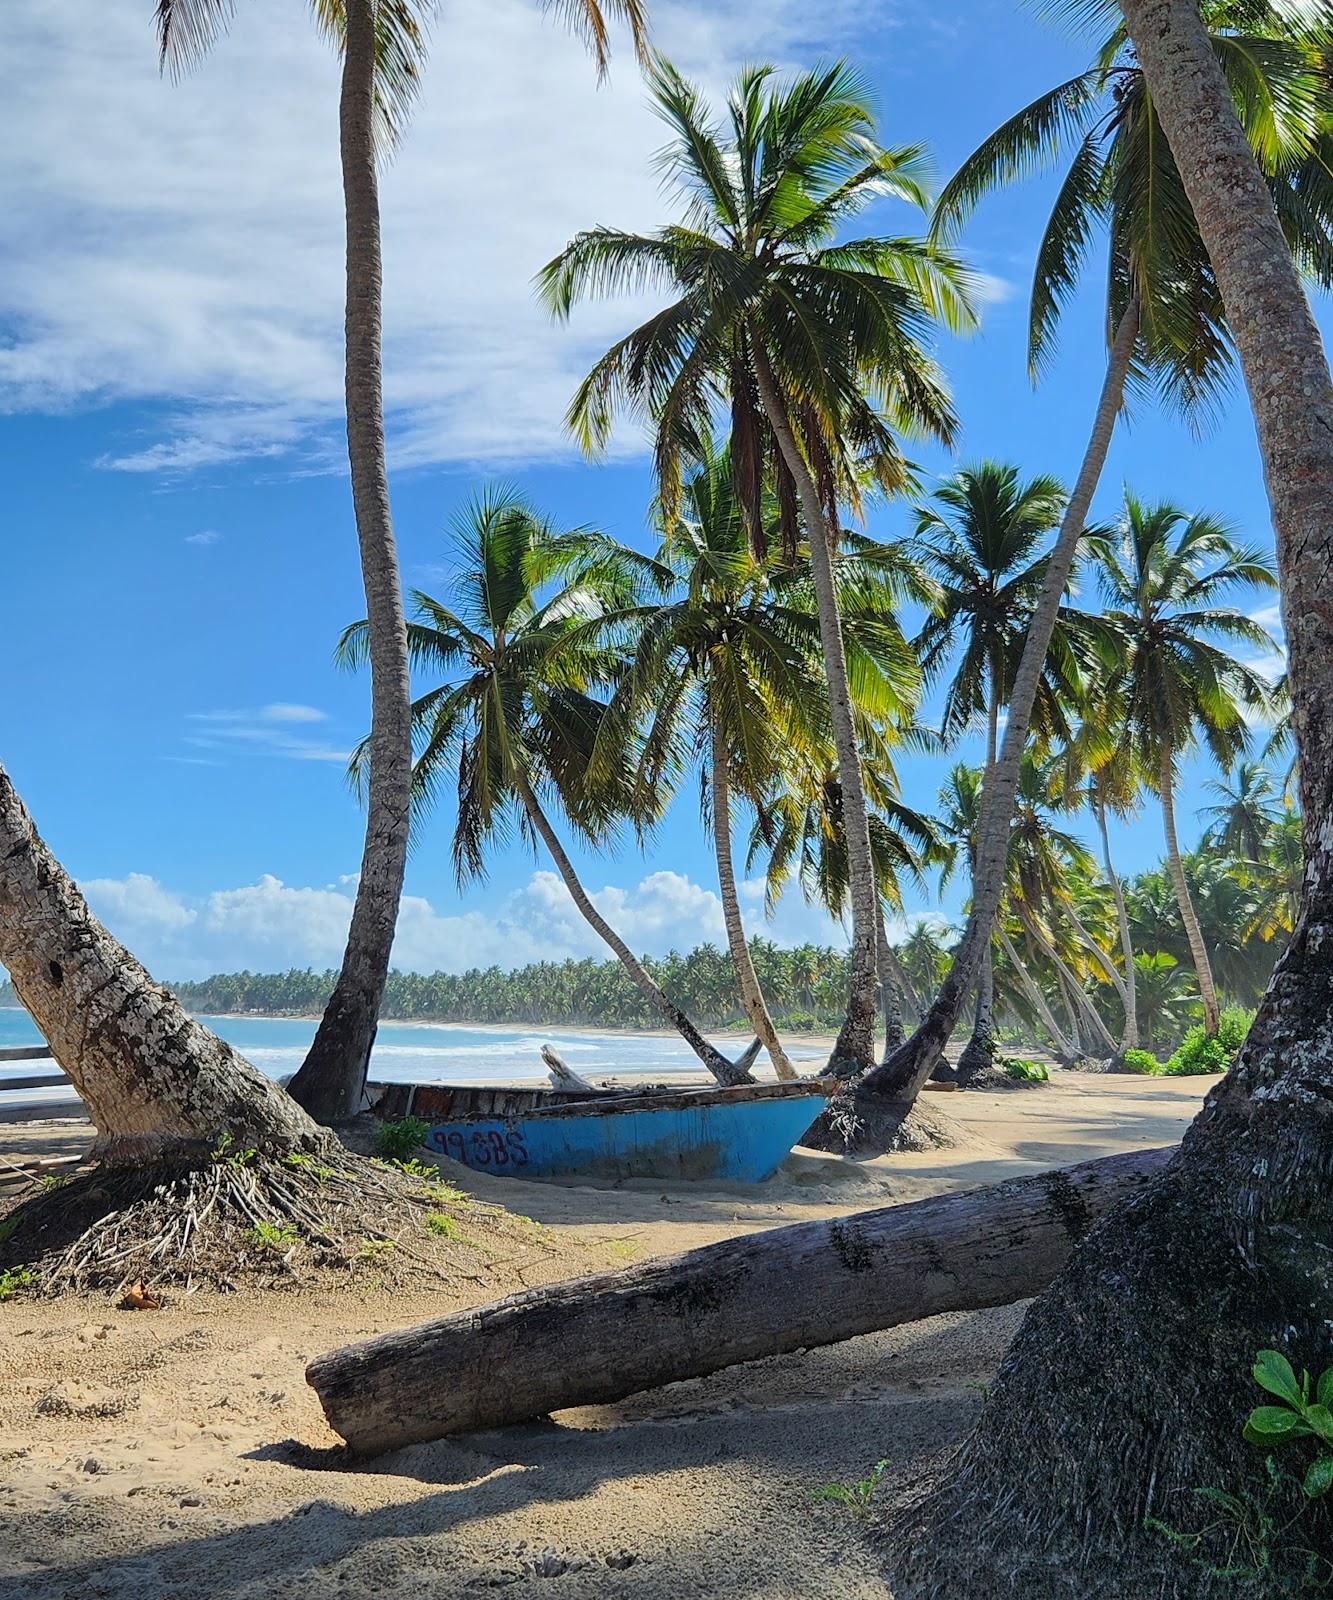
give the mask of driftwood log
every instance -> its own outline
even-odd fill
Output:
[[[1173,1151],[1156,1149],[1105,1158],[976,1190],[733,1238],[619,1271],[531,1289],[497,1302],[344,1347],[312,1360],[305,1372],[331,1425],[358,1454],[371,1455],[413,1443],[530,1419],[567,1407],[613,1401],[639,1391],[775,1354],[830,1343],[941,1313],[1006,1304],[1038,1294],[1051,1282],[1093,1223],[1160,1173]]]

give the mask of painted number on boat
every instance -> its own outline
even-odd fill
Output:
[[[525,1167],[529,1160],[523,1133],[519,1130],[479,1129],[437,1127],[431,1129],[427,1139],[428,1147],[474,1169],[502,1170],[511,1167]]]

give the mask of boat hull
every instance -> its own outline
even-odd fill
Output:
[[[424,1142],[430,1150],[478,1171],[526,1179],[577,1179],[606,1182],[637,1178],[761,1182],[772,1175],[827,1102],[829,1089],[820,1083],[615,1097],[503,1116],[433,1122]]]

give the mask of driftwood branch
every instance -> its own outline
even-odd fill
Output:
[[[590,1083],[570,1067],[557,1052],[546,1044],[541,1047],[541,1057],[556,1088],[586,1091],[590,1094],[602,1093],[596,1086]]]
[[[339,1349],[311,1361],[306,1374],[332,1427],[360,1454],[375,1454],[419,1441],[520,1421],[576,1405],[610,1402],[639,1391],[781,1352],[827,1344],[941,1313],[1007,1304],[1037,1294],[1053,1280],[1078,1242],[1107,1211],[1141,1189],[1164,1167],[1172,1151],[1160,1149],[1116,1156],[968,1192],[735,1238],[611,1273],[536,1288],[501,1301]]]

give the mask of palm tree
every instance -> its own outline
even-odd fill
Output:
[[[616,955],[649,1004],[682,1035],[720,1083],[750,1080],[704,1038],[683,1010],[669,999],[588,896],[547,812],[553,802],[581,837],[599,843],[622,817],[642,818],[632,745],[622,740],[616,762],[604,733],[607,706],[597,696],[612,689],[624,671],[641,563],[632,553],[580,530],[558,535],[528,503],[509,490],[492,490],[473,500],[453,522],[451,543],[455,566],[449,604],[414,590],[416,619],[407,632],[414,662],[443,674],[444,680],[413,702],[413,721],[421,742],[413,779],[415,805],[422,812],[452,783],[458,800],[451,855],[459,883],[484,877],[486,846],[515,832],[545,844],[578,910]],[[346,629],[338,650],[344,663],[358,666],[368,655],[368,625],[361,621]],[[364,760],[364,746],[352,759],[358,777]]]
[[[753,543],[763,544],[763,486],[775,485],[786,552],[793,555],[801,531],[808,544],[847,829],[852,929],[848,1010],[833,1058],[866,1070],[873,1062],[876,975],[876,891],[866,803],[833,569],[839,538],[838,505],[857,506],[866,480],[886,491],[899,491],[910,479],[895,430],[952,439],[956,423],[939,375],[922,342],[937,320],[956,328],[970,324],[969,278],[951,255],[918,239],[875,237],[851,241],[835,237],[873,198],[886,194],[923,205],[920,148],[881,148],[866,88],[841,63],[776,82],[771,66],[747,67],[732,86],[725,128],[707,109],[698,90],[659,57],[650,79],[654,102],[674,137],[661,162],[687,203],[682,222],[645,235],[598,227],[578,235],[539,275],[540,292],[552,313],[564,318],[582,296],[661,287],[674,297],[667,306],[615,344],[584,380],[570,408],[569,425],[589,451],[602,446],[618,409],[634,409],[651,421],[662,502],[670,509],[679,493],[683,460],[709,426],[718,395],[730,406],[734,483]]]
[[[1139,953],[1135,958],[1136,982],[1139,996],[1141,1036],[1150,1052],[1170,1047],[1180,1039],[1197,1014],[1197,1000],[1174,956],[1164,950]]]
[[[733,801],[741,798],[759,812],[784,783],[787,770],[813,751],[821,761],[828,742],[827,701],[814,668],[819,648],[818,624],[808,580],[779,560],[776,543],[756,555],[735,491],[731,455],[704,443],[700,466],[685,480],[678,513],[667,522],[656,562],[644,568],[661,593],[638,615],[632,660],[612,698],[606,725],[614,757],[637,720],[647,713],[639,780],[648,813],[660,807],[678,774],[698,756],[708,776],[704,810],[712,831],[728,941],[747,1015],[781,1078],[797,1076],[778,1038],[747,945],[736,884],[731,842]],[[838,554],[834,567],[858,716],[881,725],[907,716],[919,683],[918,662],[894,619],[893,605],[905,588],[917,598],[931,592],[892,547],[866,542]]]
[[[1127,494],[1124,518],[1117,533],[1090,537],[1087,548],[1107,607],[1105,621],[1119,636],[1125,656],[1115,688],[1124,706],[1124,756],[1152,777],[1162,808],[1169,866],[1202,997],[1207,1031],[1217,1030],[1218,1002],[1208,955],[1188,889],[1177,837],[1174,794],[1180,758],[1194,747],[1200,731],[1213,757],[1226,769],[1247,748],[1249,737],[1245,714],[1268,706],[1268,685],[1263,677],[1223,645],[1274,651],[1270,636],[1247,616],[1217,602],[1227,592],[1276,586],[1272,560],[1253,549],[1238,545],[1222,521],[1205,513],[1190,514],[1167,502],[1149,506]]]
[[[805,761],[788,761],[783,788],[767,803],[757,807],[747,866],[766,853],[766,901],[771,914],[794,873],[804,898],[840,921],[846,917],[849,895],[848,857],[841,789],[832,750],[812,751]],[[884,909],[903,914],[902,879],[924,886],[924,870],[942,858],[943,845],[933,821],[903,803],[891,752],[902,731],[872,733],[863,727],[864,770],[869,806],[869,832],[878,892],[877,938],[881,1000],[887,1051],[899,1046],[903,1037],[901,990],[911,982],[887,938]]]
[[[998,753],[999,718],[1010,693],[1033,610],[1046,578],[1047,558],[1036,552],[1045,535],[1058,525],[1064,502],[1064,491],[1054,478],[1040,475],[1024,484],[1014,466],[986,461],[948,477],[917,510],[916,535],[924,564],[940,582],[941,599],[915,640],[928,682],[953,663],[940,729],[947,739],[958,739],[980,718],[986,729],[985,783],[991,782]],[[980,968],[973,1032],[958,1066],[966,1078],[987,1067],[994,1053],[992,945],[988,943]],[[1053,649],[1038,690],[1036,720],[1044,727],[1063,730],[1069,689],[1070,652]],[[1067,646],[1062,629],[1056,637]]]
[[[1205,843],[1249,862],[1262,862],[1269,840],[1284,813],[1271,777],[1261,762],[1243,760],[1237,763],[1231,781],[1212,779],[1205,785],[1206,792],[1216,797],[1215,803],[1203,809],[1200,815],[1208,820],[1205,832]]]
[[[315,21],[343,56],[339,120],[346,231],[346,313],[345,386],[348,448],[353,502],[367,611],[371,676],[371,724],[365,843],[342,969],[304,1062],[288,1087],[295,1098],[322,1122],[353,1114],[360,1106],[392,949],[406,861],[412,765],[409,666],[397,554],[389,503],[382,396],[382,268],[377,159],[393,148],[418,89],[428,22],[436,0],[311,0]],[[232,15],[234,0],[157,0],[156,19],[161,61],[177,72],[205,55]],[[589,42],[602,72],[606,66],[608,14],[628,21],[641,56],[646,48],[643,0],[548,0]]]
[[[1277,1345],[1311,1362],[1328,1346],[1325,1241],[1333,1228],[1333,1187],[1326,1159],[1333,1080],[1326,962],[1320,956],[1333,939],[1333,834],[1329,827],[1333,771],[1333,644],[1327,619],[1328,509],[1333,502],[1333,376],[1273,204],[1195,0],[1118,0],[1212,263],[1251,399],[1277,542],[1307,854],[1303,903],[1289,958],[1279,963],[1236,1065],[1215,1089],[1169,1168],[1098,1226],[1027,1315],[977,1430],[897,1550],[907,1552],[890,1575],[891,1587],[947,1597],[1001,1591],[1021,1570],[1036,1588],[1093,1586],[1107,1593],[1160,1592],[1199,1597],[1234,1592],[1225,1543],[1203,1536],[1186,1550],[1164,1543],[1152,1519],[1175,1519],[1200,1485],[1222,1484],[1245,1504],[1268,1492],[1263,1453],[1242,1448],[1235,1420],[1253,1404],[1251,1353]],[[1057,1430],[1033,1429],[1031,1418],[1059,1413]],[[970,1530],[962,1550],[950,1544],[960,1526]]]
[[[868,1085],[858,1112],[866,1129],[885,1116],[884,1099],[910,1105],[952,1030],[983,956],[1003,877],[1007,833],[1024,745],[1059,608],[1132,371],[1155,385],[1167,400],[1195,414],[1217,397],[1230,370],[1231,340],[1217,283],[1146,82],[1119,26],[1088,70],[1049,92],[1011,118],[970,156],[940,195],[933,235],[949,239],[987,191],[1052,164],[1070,144],[1074,149],[1038,252],[1030,312],[1029,360],[1035,372],[1049,358],[1060,313],[1073,293],[1098,228],[1108,238],[1107,364],[1087,450],[1076,478],[1011,692],[1005,735],[977,856],[978,883],[971,918],[957,949],[958,972],[948,976],[925,1023],[896,1059]],[[1285,39],[1280,15],[1255,37],[1221,23],[1212,44],[1229,78],[1253,153],[1264,164],[1271,195],[1303,267],[1325,283],[1333,281],[1333,189],[1314,172],[1304,184],[1296,179],[1322,135],[1322,89],[1305,43]],[[1081,10],[1105,11],[1093,0]],[[1248,22],[1256,8],[1240,8]]]

